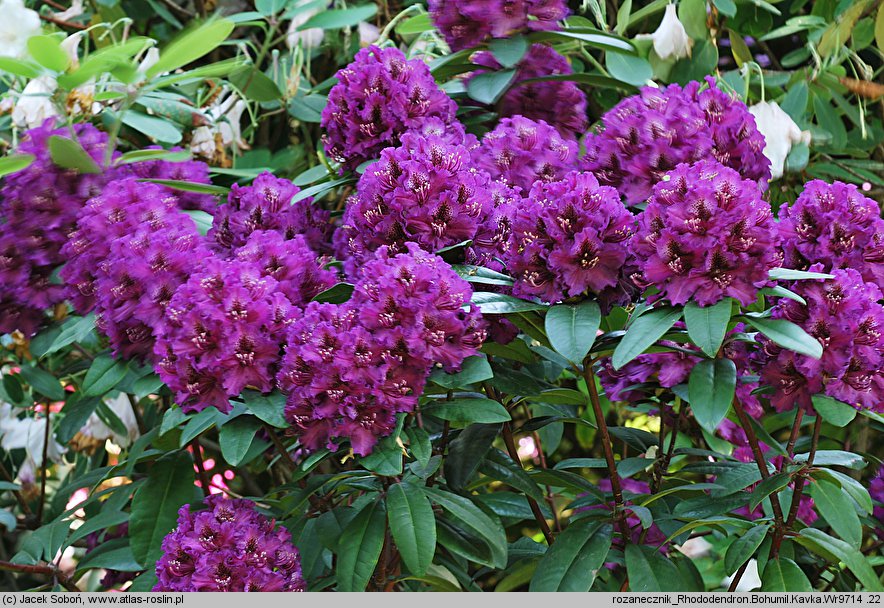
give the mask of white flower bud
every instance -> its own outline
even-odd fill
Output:
[[[798,126],[786,112],[782,110],[776,102],[761,102],[750,107],[749,110],[755,118],[757,128],[764,137],[765,145],[763,152],[771,164],[772,179],[780,178],[783,174],[786,159],[793,145],[799,143],[810,144],[810,133],[806,131],[802,132]]]
[[[380,35],[380,31],[378,27],[370,23],[363,21],[358,24],[358,32],[361,46],[366,47],[376,42]]]
[[[297,28],[304,24],[312,17],[320,11],[316,10],[309,10],[296,14],[292,19],[287,32],[286,39],[287,46],[292,49],[299,45],[305,49],[312,49],[318,47],[322,42],[324,38],[324,31],[319,28],[310,28],[299,32]]]
[[[657,30],[652,34],[645,34],[635,37],[639,39],[652,39],[653,47],[657,55],[663,60],[672,59],[676,60],[690,56],[693,43],[692,39],[688,36],[684,27],[678,18],[675,4],[666,5],[664,16]]]
[[[27,41],[30,37],[41,34],[40,18],[37,12],[24,6],[23,0],[0,0],[0,14],[3,18],[0,22],[0,56],[19,58],[27,55]]]

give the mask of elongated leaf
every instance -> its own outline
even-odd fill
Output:
[[[528,588],[533,592],[586,592],[590,590],[599,570],[604,563],[612,543],[613,531],[611,526],[602,522],[586,519],[580,519],[570,525],[563,533],[558,536],[554,545],[548,549],[537,568]]]
[[[823,350],[820,343],[803,329],[797,325],[785,319],[776,319],[744,316],[743,319],[778,345],[786,349],[817,359],[821,358]]]
[[[698,423],[710,433],[714,432],[718,425],[726,416],[734,399],[736,383],[736,368],[734,363],[729,359],[700,360],[694,367],[689,378],[689,391],[690,407]]]
[[[859,470],[865,467],[868,463],[861,455],[850,452],[839,450],[817,450],[814,460],[814,465],[819,466],[842,466],[847,468]],[[809,455],[807,453],[794,455],[795,462],[806,462]]]
[[[854,419],[858,411],[847,404],[825,395],[821,394],[817,394],[812,397],[813,406],[817,413],[827,422],[838,427],[844,427]]]
[[[386,526],[385,521],[385,505],[383,500],[372,500],[343,528],[338,549],[338,558],[336,572],[339,592],[357,592],[364,591],[373,573],[383,546]]]
[[[735,572],[752,557],[767,535],[768,530],[768,526],[759,525],[751,528],[729,546],[725,555],[725,571],[731,573]]]
[[[49,137],[48,144],[51,160],[57,165],[63,168],[76,170],[80,173],[87,173],[91,174],[100,173],[101,169],[92,158],[82,147],[79,143],[69,138],[55,135]]]
[[[0,177],[10,174],[18,172],[26,168],[35,161],[35,156],[30,154],[15,154],[0,158]]]
[[[614,368],[618,369],[641,354],[671,329],[674,324],[681,318],[682,312],[681,308],[664,307],[647,312],[634,321],[630,326],[613,353],[612,361]]]
[[[548,310],[545,319],[545,329],[551,344],[555,350],[572,362],[580,364],[591,349],[600,325],[601,315],[600,309],[597,303],[591,300],[586,300],[577,305],[563,304],[554,306]]]
[[[768,562],[764,569],[761,592],[811,592],[815,590],[800,567],[791,559],[781,557]]]
[[[390,487],[387,492],[388,521],[393,538],[404,562],[413,575],[423,576],[431,563],[435,552],[436,542],[436,533],[435,518],[429,501],[419,486],[407,483],[399,483]]]
[[[630,591],[640,592],[678,591],[685,588],[680,573],[671,560],[661,554],[654,546],[627,544],[625,554],[625,559]]]
[[[377,6],[373,4],[368,4],[362,6],[344,9],[332,10],[323,10],[318,13],[299,26],[297,30],[301,31],[313,28],[326,29],[338,29],[356,25],[361,22],[369,19],[377,13]]]
[[[814,506],[839,537],[858,550],[862,541],[862,527],[852,502],[839,486],[824,480],[819,480],[810,485],[810,494],[814,501]]]
[[[467,427],[451,443],[447,456],[444,461],[444,473],[449,486],[453,489],[459,491],[465,488],[475,474],[494,440],[500,432],[502,424],[475,424]]]
[[[710,357],[715,357],[722,344],[730,319],[732,304],[732,298],[726,298],[711,306],[701,307],[690,301],[684,308],[684,315],[689,337]]]
[[[481,266],[469,265],[455,265],[451,267],[462,278],[467,281],[473,283],[513,286],[513,279],[506,275]]]
[[[422,408],[425,414],[453,422],[464,423],[492,423],[509,421],[511,417],[505,408],[498,402],[487,398],[461,398],[448,401],[436,401]]]
[[[487,359],[483,356],[471,356],[464,360],[461,371],[453,374],[446,373],[442,370],[434,370],[429,379],[440,386],[449,389],[463,388],[475,383],[484,381],[493,377],[493,372]]]
[[[56,36],[45,35],[31,36],[27,41],[28,52],[32,58],[44,67],[56,72],[62,72],[66,70],[70,63],[71,59],[62,47],[60,41]]]
[[[789,281],[815,279],[828,279],[833,278],[833,275],[825,273],[813,272],[796,270],[784,268],[774,268],[769,271],[769,278],[772,280],[784,280]]]
[[[126,112],[122,116],[122,122],[128,126],[156,141],[168,144],[175,144],[181,141],[183,137],[181,130],[175,126],[173,122],[160,117],[150,115],[131,110]]]
[[[160,57],[156,64],[147,70],[147,76],[150,77],[167,72],[171,72],[193,62],[207,54],[224,42],[234,29],[235,25],[232,21],[224,19],[218,19],[209,21],[181,36],[161,50]]]
[[[490,557],[487,561],[486,565],[496,568],[503,568],[507,561],[507,550],[506,537],[503,527],[498,519],[487,514],[467,498],[434,488],[423,488],[426,495],[434,502],[443,508],[459,525],[464,527],[471,534],[482,540],[489,552]]]
[[[182,451],[164,456],[155,462],[149,472],[147,482],[136,491],[132,501],[129,535],[133,556],[146,569],[151,567],[162,554],[161,544],[163,539],[176,525],[178,508],[194,499],[194,480],[193,461],[188,453]]]
[[[128,370],[128,363],[123,361],[114,360],[110,355],[99,355],[92,363],[86,375],[81,388],[86,396],[100,396],[104,395],[114,388],[126,375]]]
[[[239,465],[247,455],[256,436],[257,431],[262,427],[261,423],[257,418],[250,416],[240,416],[222,426],[219,432],[219,441],[224,459],[233,466]]]
[[[266,423],[277,428],[286,428],[289,426],[283,414],[286,398],[282,393],[275,392],[268,395],[264,395],[254,390],[245,390],[242,395],[245,403],[250,412]]]
[[[492,105],[496,103],[500,99],[514,79],[516,74],[515,69],[506,69],[498,71],[488,71],[480,73],[472,77],[467,84],[467,93],[473,99],[483,104]]]
[[[856,550],[846,542],[835,538],[818,529],[812,528],[804,528],[793,540],[828,560],[833,561],[837,560],[843,562],[847,567],[857,578],[862,586],[862,591],[882,592],[884,588],[878,578],[876,573],[867,560],[866,556]]]
[[[47,371],[35,366],[23,365],[19,372],[20,376],[37,392],[55,401],[59,401],[65,398],[65,393],[58,379]]]
[[[752,511],[766,498],[784,488],[791,482],[791,475],[786,472],[781,472],[770,476],[763,480],[756,486],[752,492],[749,506]]]

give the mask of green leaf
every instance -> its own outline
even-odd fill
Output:
[[[498,570],[506,566],[507,560],[507,546],[506,535],[502,525],[497,517],[488,515],[467,498],[434,488],[423,488],[424,492],[432,501],[440,506],[461,526],[469,533],[482,541],[489,551],[490,559],[480,562]]]
[[[567,42],[578,40],[592,47],[615,52],[635,53],[635,48],[630,42],[619,37],[590,27],[578,27],[555,31],[534,32],[528,38],[533,41],[560,40]]]
[[[689,399],[691,409],[698,423],[709,432],[713,433],[720,423],[726,416],[734,399],[736,383],[736,366],[730,359],[701,360],[693,367],[689,379]]]
[[[41,71],[39,67],[27,61],[23,61],[8,57],[0,57],[0,73],[6,73],[25,78],[30,80],[39,76]]]
[[[138,181],[153,183],[169,188],[186,192],[191,192],[203,194],[218,195],[226,196],[231,189],[225,187],[195,182],[159,179],[142,179]]]
[[[611,75],[618,80],[636,86],[643,86],[653,78],[653,68],[647,59],[633,55],[614,52],[607,52],[605,58],[606,68]]]
[[[135,559],[127,539],[114,539],[102,543],[82,558],[77,565],[77,571],[96,568],[104,568],[124,572],[137,572],[144,569]]]
[[[494,38],[488,44],[489,49],[496,60],[505,68],[510,68],[515,67],[524,56],[528,48],[528,42],[524,36],[519,35],[515,35],[507,38]]]
[[[815,590],[800,567],[793,560],[781,557],[768,562],[764,569],[762,580],[761,592],[811,592]]]
[[[321,121],[322,112],[327,104],[328,100],[325,95],[313,94],[295,97],[290,100],[288,106],[289,115],[303,122],[318,123]]]
[[[131,110],[123,114],[121,119],[124,124],[158,142],[169,144],[175,144],[181,141],[183,136],[181,131],[173,122],[160,117],[154,116]]]
[[[166,455],[157,460],[149,470],[147,482],[136,491],[132,500],[129,534],[133,555],[138,563],[149,569],[163,554],[161,546],[164,537],[176,527],[178,508],[194,499],[194,480],[193,461],[187,452],[180,451],[176,453]]]
[[[57,72],[64,72],[70,64],[71,60],[67,53],[62,47],[60,41],[56,36],[46,35],[31,36],[27,42],[28,51],[31,57],[41,65],[50,70]]]
[[[859,506],[863,514],[870,514],[873,510],[873,504],[868,489],[860,482],[841,472],[829,469],[821,469],[813,473],[814,477],[822,477],[833,479],[839,483],[843,491],[849,495]]]
[[[386,530],[384,501],[379,498],[371,501],[343,528],[341,536],[342,541],[338,548],[338,556],[336,571],[339,592],[359,592],[364,591],[373,573],[382,549]]]
[[[235,23],[225,19],[218,19],[209,21],[177,38],[161,50],[159,60],[155,65],[148,69],[146,74],[148,78],[167,72],[171,72],[193,62],[209,53],[223,43],[234,29]]]
[[[683,0],[678,3],[677,12],[678,18],[683,25],[688,36],[695,40],[702,40],[708,37],[708,29],[706,23],[707,15],[706,0]]]
[[[787,281],[802,280],[825,279],[831,279],[834,275],[824,273],[804,271],[782,268],[774,268],[769,271],[769,278],[772,280],[783,280]]]
[[[768,526],[764,525],[759,525],[751,527],[739,538],[730,545],[727,550],[724,561],[725,572],[735,572],[754,555],[766,537],[768,530]]]
[[[179,447],[183,447],[204,432],[218,423],[221,416],[220,412],[214,406],[210,406],[189,418],[182,430],[182,433],[179,439]]]
[[[842,490],[840,486],[823,480],[818,480],[810,485],[810,494],[814,501],[814,506],[825,520],[838,535],[842,539],[858,550],[862,542],[862,527],[852,501]]]
[[[394,29],[399,36],[411,36],[432,30],[434,26],[428,13],[423,13],[412,17],[403,22]]]
[[[510,457],[499,450],[493,449],[488,452],[485,460],[480,467],[480,472],[489,478],[500,481],[532,498],[539,503],[543,503],[546,495],[522,467],[514,462]]]
[[[596,574],[603,565],[611,546],[613,535],[612,527],[608,524],[585,518],[571,523],[566,530],[558,536],[555,543],[548,549],[538,565],[529,587],[530,592],[588,592],[596,578]]]
[[[744,316],[741,318],[783,348],[817,359],[821,358],[823,351],[822,344],[799,326],[785,319],[778,319]]]
[[[453,265],[452,268],[460,277],[467,281],[472,283],[509,286],[513,285],[513,279],[506,275],[481,266],[467,265]]]
[[[242,394],[243,400],[249,411],[257,417],[268,424],[276,428],[287,428],[289,425],[283,414],[286,399],[284,394],[276,392],[264,395],[257,391],[246,389]]]
[[[54,401],[59,401],[65,399],[65,392],[57,378],[48,372],[38,367],[27,365],[23,365],[20,369],[19,374],[26,382],[30,386],[37,392]]]
[[[444,471],[446,480],[450,488],[460,491],[465,488],[474,475],[501,429],[501,424],[474,424],[463,430],[451,443],[446,457],[444,461]]]
[[[87,398],[78,393],[74,393],[67,401],[61,411],[64,417],[60,423],[57,432],[57,439],[64,444],[68,443],[86,423],[91,415],[97,408],[101,402],[100,399],[95,397]]]
[[[418,576],[423,576],[432,562],[436,545],[436,534],[435,519],[430,502],[419,486],[408,483],[398,483],[389,487],[387,494],[387,516],[392,535],[403,561],[411,573]]]
[[[313,28],[318,28],[326,30],[333,29],[338,29],[358,25],[358,23],[369,19],[377,13],[377,6],[372,4],[362,6],[344,9],[332,10],[324,10],[318,13],[297,28],[300,31]]]
[[[827,422],[838,427],[844,427],[854,419],[858,411],[847,404],[822,394],[812,395],[812,401],[815,411]]]
[[[205,236],[212,227],[213,217],[207,212],[199,210],[184,210],[182,211],[192,219],[198,231],[201,235]]]
[[[619,369],[642,353],[671,329],[674,324],[682,317],[682,309],[666,306],[647,312],[632,322],[613,353],[612,362],[615,369]]]
[[[545,305],[516,298],[508,295],[489,292],[474,292],[470,302],[476,305],[483,314],[505,314],[544,310],[547,308]]]
[[[313,299],[313,301],[320,302],[326,302],[336,304],[341,304],[349,300],[354,290],[354,285],[349,283],[338,283],[316,295]]]
[[[274,81],[261,71],[254,67],[248,66],[245,66],[233,72],[229,77],[230,82],[240,91],[245,99],[258,102],[271,102],[279,99],[284,96]]]
[[[83,341],[95,327],[95,315],[90,313],[84,317],[71,317],[62,325],[62,330],[49,347],[43,356],[56,352],[73,343]]]
[[[370,454],[358,458],[359,463],[367,469],[379,475],[389,477],[401,475],[403,466],[403,450],[398,441],[399,434],[397,430],[393,435],[384,438],[379,441]]]
[[[878,49],[884,52],[884,4],[881,4],[878,9],[875,21],[874,31],[875,33],[875,38]]]
[[[764,499],[786,487],[791,481],[791,475],[787,472],[781,472],[769,476],[758,483],[758,485],[753,489],[749,503],[750,511],[754,510],[762,503]]]
[[[96,174],[102,172],[97,164],[82,147],[78,142],[72,139],[56,135],[48,137],[48,146],[51,158],[54,164],[63,168],[76,170],[80,173]]]
[[[435,401],[421,409],[424,414],[457,423],[490,423],[505,422],[511,420],[511,416],[503,406],[496,401],[485,398],[460,398],[447,401]]]
[[[0,509],[0,525],[6,528],[7,532],[12,532],[16,530],[17,524],[17,520],[15,516],[11,511],[4,509]]]
[[[663,556],[656,547],[643,545],[627,544],[625,552],[625,560],[630,592],[639,592],[679,591],[684,588],[680,572],[669,558]]]
[[[35,156],[30,154],[15,154],[0,158],[0,177],[21,171],[31,165],[35,161]]]
[[[860,583],[863,591],[880,592],[884,591],[884,587],[879,580],[877,575],[863,554],[844,541],[835,538],[818,529],[812,528],[805,528],[797,536],[791,537],[794,541],[832,562],[838,560],[844,563],[851,572],[856,576]]]
[[[99,355],[92,363],[86,375],[81,387],[85,396],[103,396],[115,387],[126,376],[128,369],[128,362],[115,360],[110,355]]]
[[[814,466],[840,466],[858,470],[864,468],[868,463],[861,455],[840,450],[817,450],[814,460]],[[808,454],[796,454],[793,460],[797,463],[807,462]]]
[[[505,69],[498,71],[485,71],[474,76],[467,82],[467,94],[473,99],[481,103],[489,105],[494,105],[500,99],[514,79],[516,74],[515,69]]]
[[[843,148],[847,143],[847,132],[842,118],[829,101],[824,99],[818,95],[814,95],[812,104],[818,125],[832,136],[832,141],[831,146],[837,149]]]
[[[580,364],[589,352],[596,338],[600,323],[601,315],[600,309],[597,303],[591,300],[586,300],[577,305],[562,304],[551,307],[547,312],[545,319],[545,329],[551,344],[556,351],[572,362]]]
[[[737,12],[737,7],[733,0],[713,0],[713,3],[720,13],[728,17],[734,17]]]
[[[450,374],[438,369],[433,371],[429,378],[431,381],[444,388],[450,389],[463,388],[473,384],[493,378],[493,372],[489,363],[486,357],[479,355],[469,357],[463,361],[461,371],[456,373]]]
[[[257,418],[250,416],[239,416],[221,427],[219,431],[219,439],[222,455],[227,463],[233,466],[238,466],[247,455],[258,430],[262,427],[261,423]]]
[[[689,336],[704,353],[713,358],[717,355],[727,331],[727,327],[731,317],[732,299],[726,298],[711,306],[701,307],[690,301],[684,308],[684,316]]]

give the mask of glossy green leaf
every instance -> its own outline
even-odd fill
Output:
[[[681,308],[662,307],[645,313],[633,321],[613,353],[612,362],[615,369],[619,369],[645,351],[671,329],[676,322],[681,318],[682,312]]]
[[[769,561],[763,571],[761,592],[811,592],[815,590],[800,567],[790,559],[781,556],[776,559]]]
[[[752,492],[749,504],[750,510],[754,510],[762,503],[764,499],[786,487],[791,481],[791,476],[787,471],[773,474],[759,482]]]
[[[729,546],[725,554],[724,565],[725,571],[731,573],[735,572],[754,555],[766,537],[769,528],[765,525],[758,525],[750,528],[740,537]]]
[[[643,86],[649,82],[653,77],[653,69],[648,60],[638,56],[614,52],[607,52],[605,58],[605,64],[609,74],[618,80],[634,86]]]
[[[459,423],[490,423],[505,422],[511,420],[511,416],[503,406],[496,401],[485,398],[458,398],[448,401],[439,400],[422,407],[423,414],[434,416],[441,419]]]
[[[514,69],[505,69],[498,71],[485,71],[474,76],[467,82],[467,94],[473,99],[483,104],[492,105],[496,103],[504,94],[515,77],[516,73]]]
[[[377,499],[369,502],[344,528],[341,533],[342,541],[339,546],[336,572],[339,592],[359,592],[364,591],[374,571],[383,546],[386,527],[385,504],[383,500]]]
[[[31,165],[35,161],[35,156],[30,154],[14,154],[0,158],[0,177],[21,171]]]
[[[551,307],[547,312],[545,319],[545,330],[551,344],[556,351],[567,359],[574,363],[581,364],[593,345],[600,325],[601,315],[600,309],[597,303],[591,300],[586,300],[578,304],[561,304]]]
[[[488,42],[489,49],[496,60],[505,68],[511,68],[517,65],[523,57],[528,49],[528,42],[522,35],[516,35],[506,38],[495,38]]]
[[[732,299],[726,298],[711,306],[701,307],[690,301],[684,308],[684,316],[689,336],[704,353],[713,358],[717,355],[727,331],[727,327],[731,317]]]
[[[833,537],[820,530],[813,528],[805,528],[796,536],[792,537],[793,540],[828,560],[833,561],[837,560],[843,562],[847,567],[857,578],[862,586],[863,591],[870,592],[883,592],[884,588],[874,570],[869,563],[865,555],[855,549],[851,545],[844,541]]]
[[[178,69],[191,63],[204,56],[222,44],[232,32],[235,26],[234,22],[224,19],[215,19],[207,22],[177,38],[161,50],[158,62],[148,69],[146,75],[151,77]]]
[[[80,173],[96,174],[102,171],[93,159],[82,147],[78,142],[66,137],[55,135],[51,135],[48,140],[48,147],[52,161],[58,166],[67,169],[77,170]]]
[[[744,316],[742,319],[780,346],[788,350],[817,359],[821,358],[823,350],[821,343],[799,326],[785,319],[778,319]]]
[[[734,399],[736,383],[736,368],[734,362],[729,359],[714,359],[699,361],[692,370],[689,379],[689,392],[690,406],[695,418],[701,427],[712,433],[726,416]]]
[[[629,591],[638,592],[678,591],[684,589],[681,574],[671,560],[660,553],[655,546],[628,544],[625,551],[625,559],[627,575],[629,579]]]
[[[557,538],[555,543],[546,551],[531,580],[529,590],[533,592],[586,592],[590,590],[598,572],[604,563],[612,544],[613,532],[611,525],[588,519],[581,519],[572,523]]]
[[[246,389],[242,394],[243,399],[249,411],[263,421],[272,426],[278,428],[287,428],[289,425],[283,414],[286,399],[284,395],[278,392],[271,393],[265,396],[257,391]]]
[[[856,549],[860,547],[862,540],[862,527],[852,501],[839,485],[823,480],[817,480],[809,486],[810,495],[813,499],[815,508],[840,538],[848,543]]]
[[[257,418],[250,416],[240,416],[220,427],[219,433],[219,442],[222,454],[226,462],[233,466],[238,466],[244,460],[256,437],[258,430],[262,427],[261,423]]]
[[[313,16],[297,28],[300,31],[316,28],[328,30],[354,26],[361,22],[369,19],[377,13],[377,6],[373,4],[344,9],[330,10],[323,10]]]
[[[48,35],[39,35],[30,37],[27,42],[28,52],[31,57],[41,65],[50,70],[57,72],[62,72],[66,70],[70,64],[71,60],[66,51],[62,48],[59,37]]]
[[[128,362],[114,359],[109,355],[100,355],[94,359],[83,381],[81,388],[86,396],[100,396],[104,395],[114,388],[126,376],[128,369]]]
[[[486,565],[496,568],[503,568],[507,561],[507,546],[506,535],[499,519],[487,514],[479,508],[470,500],[464,497],[434,488],[424,488],[424,491],[431,501],[437,504],[456,521],[459,526],[463,526],[469,534],[481,540],[490,553]]]
[[[435,519],[430,502],[419,486],[407,483],[398,483],[391,486],[387,492],[388,521],[393,538],[404,562],[411,573],[420,576],[425,574],[433,559],[436,545],[436,530]]]
[[[65,392],[58,379],[48,372],[38,367],[27,365],[23,365],[20,369],[19,374],[23,380],[38,393],[54,401],[59,401],[65,398]]]
[[[854,419],[858,411],[851,406],[826,395],[820,394],[812,396],[813,407],[818,414],[827,422],[838,427],[844,427]]]

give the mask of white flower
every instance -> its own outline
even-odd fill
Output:
[[[762,583],[758,573],[757,560],[753,558],[748,563],[748,565],[735,590],[737,592],[747,592],[761,587]],[[725,578],[720,585],[724,588],[728,588],[737,573]]]
[[[248,149],[248,144],[242,139],[240,121],[246,106],[244,100],[239,100],[235,94],[230,94],[222,101],[217,102],[205,111],[207,118],[211,121],[211,125],[201,126],[194,130],[190,146],[193,153],[202,157],[212,159],[225,149],[235,147],[241,150]]]
[[[55,79],[50,76],[41,76],[30,81],[25,87],[15,104],[12,114],[12,120],[16,127],[24,129],[37,127],[46,119],[59,114],[51,98],[57,87]]]
[[[377,41],[380,35],[380,31],[378,27],[368,22],[363,21],[358,24],[358,32],[361,46],[365,47],[370,45]]]
[[[8,451],[14,449],[25,449],[28,456],[38,468],[42,466],[47,420],[45,416],[19,418],[17,413],[9,403],[2,403],[0,407],[0,448]],[[54,462],[61,462],[62,456],[67,450],[55,440],[54,436],[50,436],[50,440],[47,449],[47,458]]]
[[[636,36],[637,39],[652,39],[653,47],[657,55],[663,60],[690,57],[693,42],[686,32],[685,28],[678,18],[675,4],[666,5],[664,16],[657,30],[652,34],[644,34]]]
[[[677,547],[677,550],[689,558],[693,559],[697,559],[709,556],[713,547],[704,537],[693,537],[695,538],[690,538],[681,545]]]
[[[299,44],[305,49],[312,49],[318,47],[322,42],[324,38],[324,31],[319,28],[310,28],[299,32],[297,28],[304,24],[312,17],[319,12],[318,8],[297,13],[292,19],[287,32],[286,39],[287,46],[291,49],[296,48]]]
[[[0,56],[19,58],[27,54],[27,41],[30,37],[41,34],[40,18],[37,12],[24,6],[23,0],[0,0],[0,38]]]
[[[73,0],[71,6],[67,9],[61,12],[55,13],[54,17],[59,20],[68,21],[83,14],[84,10],[83,4],[83,0]]]
[[[798,126],[786,112],[782,110],[776,102],[761,102],[750,107],[749,111],[754,115],[758,130],[764,136],[765,144],[763,152],[771,164],[772,180],[783,176],[785,161],[791,149],[794,144],[802,143],[809,145],[811,136],[809,131],[801,131]]]
[[[105,399],[104,402],[123,424],[128,432],[125,436],[115,432],[103,422],[96,412],[91,415],[84,426],[80,429],[80,433],[94,440],[103,442],[109,438],[120,447],[127,447],[140,436],[131,403],[125,394],[121,393],[112,399]]]

